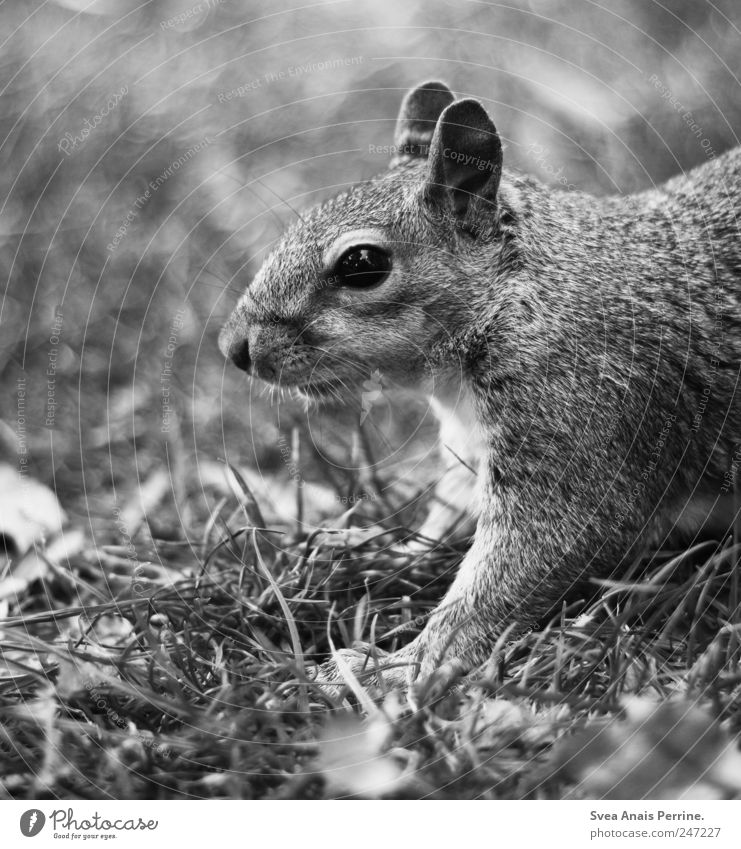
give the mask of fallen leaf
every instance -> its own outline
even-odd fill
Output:
[[[394,793],[403,783],[403,766],[383,749],[391,730],[390,725],[382,713],[378,712],[373,720],[364,722],[354,714],[347,714],[328,722],[319,741],[320,749],[318,768],[325,778],[327,790],[331,795],[348,795],[375,798]]]
[[[61,530],[65,517],[60,505],[55,495],[49,488],[35,480],[19,473],[15,468],[7,464],[0,464],[0,534],[4,540],[8,556],[15,557],[23,555],[36,543],[44,542],[47,538]]]
[[[21,596],[28,586],[36,580],[48,578],[51,573],[64,574],[64,563],[83,549],[84,537],[80,530],[68,530],[54,539],[42,550],[35,545],[20,558],[12,562],[5,577],[0,580],[0,600],[11,599]]]

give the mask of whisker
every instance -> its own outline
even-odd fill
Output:
[[[234,288],[213,272],[209,271],[209,273],[221,282],[217,283],[210,282],[197,278],[193,283],[193,285],[199,285],[210,286],[225,291],[232,292],[240,297],[244,293],[243,289]]]
[[[298,211],[286,200],[282,197],[269,186],[262,182],[261,178],[255,177],[254,180],[262,186],[290,209],[299,219],[302,223],[306,223],[304,219]]]
[[[285,223],[275,211],[249,184],[243,182],[230,173],[224,171],[221,167],[217,173],[222,173],[223,175],[237,183],[241,188],[246,189],[256,198],[275,219],[278,223],[281,231],[285,230]],[[295,212],[287,201],[283,200],[279,195],[261,182],[258,177],[253,179],[259,183],[278,198],[283,203]]]

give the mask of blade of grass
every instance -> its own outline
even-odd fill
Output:
[[[284,614],[289,631],[295,661],[301,672],[302,678],[306,678],[306,671],[303,652],[294,616],[275,578],[265,562],[260,551],[257,535],[257,530],[253,530],[253,536],[254,548],[259,568],[269,583]],[[301,710],[308,712],[308,697],[305,685],[299,684],[298,698]]]

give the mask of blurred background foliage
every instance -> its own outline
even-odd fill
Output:
[[[169,466],[175,482],[189,479],[185,472],[222,457],[280,470],[279,435],[304,414],[270,407],[235,369],[226,367],[215,345],[219,326],[296,209],[385,168],[385,158],[369,146],[390,143],[400,99],[409,87],[426,78],[444,78],[458,94],[476,97],[486,105],[506,140],[505,163],[554,184],[601,194],[641,190],[738,143],[741,121],[739,90],[741,6],[734,0],[679,0],[665,4],[648,0],[511,0],[507,4],[472,0],[321,2],[303,6],[257,0],[17,0],[1,6],[0,265],[4,285],[0,311],[3,404],[0,443],[11,462],[18,462],[19,435],[28,449],[31,474],[54,485],[68,511],[108,519],[115,499],[129,496],[154,467]],[[172,401],[177,410],[169,433],[162,434],[162,373],[173,334]],[[54,353],[55,427],[47,427],[50,351]],[[26,378],[25,409],[20,414],[17,381]],[[171,171],[140,205],[148,184]],[[690,132],[685,117],[688,110],[702,133]],[[55,312],[61,314],[58,344],[54,343]],[[125,90],[111,109],[105,104]]]

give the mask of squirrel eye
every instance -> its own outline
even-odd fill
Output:
[[[346,286],[360,288],[365,288],[377,285],[386,279],[392,268],[391,256],[384,250],[371,245],[361,245],[350,248],[340,257],[335,266],[334,272],[340,284]]]

